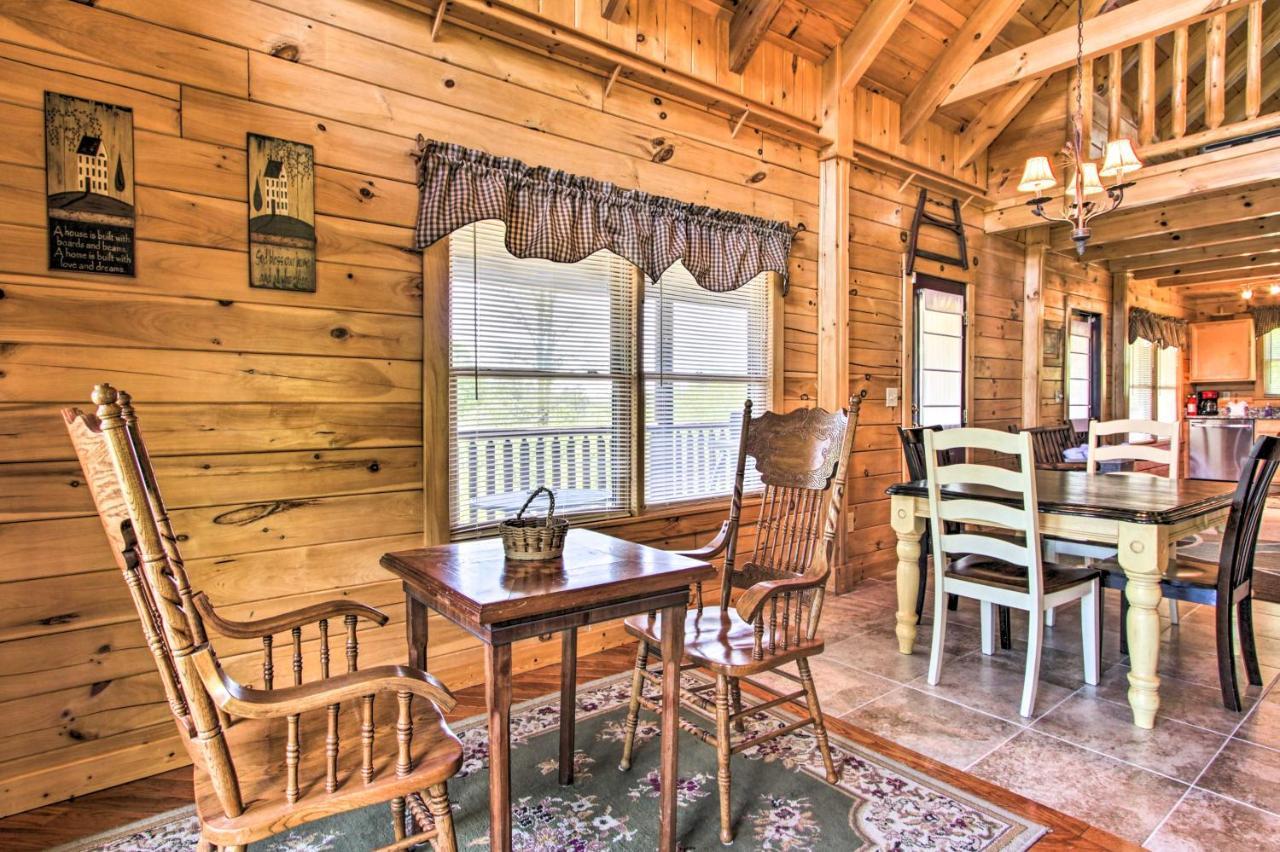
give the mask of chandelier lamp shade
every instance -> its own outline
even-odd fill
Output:
[[[1049,193],[1058,183],[1049,156],[1033,156],[1027,159],[1018,188],[1019,193],[1030,193],[1033,197],[1026,202],[1034,214],[1049,221],[1070,224],[1078,257],[1083,255],[1091,233],[1089,224],[1095,218],[1115,210],[1123,203],[1125,190],[1134,184],[1124,177],[1142,167],[1130,140],[1124,137],[1107,141],[1101,168],[1088,158],[1090,140],[1083,138],[1084,87],[1079,81],[1084,80],[1083,25],[1083,0],[1077,0],[1076,100],[1070,137],[1055,157],[1068,177],[1062,193],[1060,210],[1048,209],[1054,199]]]

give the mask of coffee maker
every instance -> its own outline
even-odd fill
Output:
[[[1217,416],[1219,413],[1219,402],[1220,392],[1216,390],[1203,390],[1198,392],[1197,397],[1197,412],[1199,416]]]

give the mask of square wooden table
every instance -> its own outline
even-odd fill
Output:
[[[1159,704],[1157,672],[1160,626],[1157,608],[1162,598],[1160,582],[1170,551],[1180,539],[1225,522],[1236,483],[1198,480],[1173,480],[1156,476],[1096,475],[1073,471],[1038,470],[1036,484],[1042,535],[1066,540],[1109,545],[1118,549],[1117,559],[1128,580],[1124,591],[1130,605],[1127,620],[1130,660],[1128,698],[1136,727],[1152,729]],[[890,486],[891,524],[897,535],[897,594],[896,633],[902,654],[911,654],[917,630],[915,608],[919,579],[918,561],[924,524],[929,516],[926,483],[922,480]],[[990,497],[1001,495],[1012,505],[1023,498],[980,486],[942,490],[944,495],[975,493]]]
[[[563,653],[561,692],[559,783],[573,784],[577,627],[653,610],[662,611],[663,711],[661,722],[661,850],[675,850],[679,664],[683,653],[683,629],[691,584],[714,578],[717,570],[710,564],[588,530],[571,529],[562,558],[549,562],[523,562],[505,559],[500,539],[492,538],[385,554],[380,564],[404,581],[410,666],[427,668],[427,609],[433,609],[484,642],[490,766],[490,849],[494,852],[511,850],[509,713],[511,700],[511,646],[521,639],[561,632]]]

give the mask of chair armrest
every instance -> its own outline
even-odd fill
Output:
[[[271,690],[258,690],[243,686],[225,675],[206,643],[195,651],[194,658],[197,669],[206,688],[217,706],[233,716],[245,718],[268,718],[294,715],[378,692],[407,692],[428,699],[446,712],[456,707],[456,698],[442,683],[425,671],[400,665],[387,665],[333,676],[327,679],[297,686],[283,687]]]
[[[193,600],[203,620],[218,634],[229,638],[252,639],[283,632],[314,623],[320,620],[350,615],[370,621],[382,626],[388,622],[389,616],[379,610],[353,601],[337,600],[319,603],[290,612],[251,621],[236,621],[219,616],[203,591],[195,595]]]
[[[677,551],[678,555],[701,560],[708,560],[720,555],[726,549],[731,529],[731,522],[726,520],[722,524],[718,532],[711,541],[699,548],[687,551]]]
[[[734,606],[741,618],[748,623],[752,622],[761,612],[767,601],[782,594],[798,592],[821,586],[825,583],[825,571],[818,575],[763,581],[753,585],[739,597]]]

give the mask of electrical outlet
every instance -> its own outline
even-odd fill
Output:
[[[886,407],[896,407],[899,403],[899,392],[897,388],[886,388]]]

